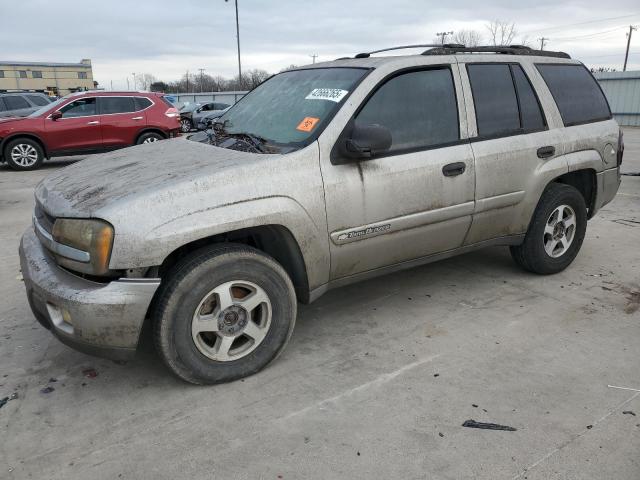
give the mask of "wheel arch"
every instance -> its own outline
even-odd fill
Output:
[[[553,183],[559,183],[569,185],[577,189],[582,195],[585,201],[587,208],[587,215],[589,219],[592,218],[595,212],[595,208],[597,193],[597,181],[596,170],[592,168],[582,168],[584,169],[574,170],[554,178],[547,187]]]
[[[49,158],[49,153],[45,143],[38,135],[32,133],[20,132],[15,132],[3,139],[0,145],[0,154],[4,155],[4,151],[8,143],[14,140],[21,138],[27,138],[34,141],[38,143],[42,149],[44,153],[44,158]]]
[[[180,259],[201,248],[215,244],[226,243],[233,243],[251,246],[274,258],[285,270],[291,279],[295,289],[298,300],[303,303],[309,303],[309,284],[306,265],[302,252],[293,234],[287,227],[277,224],[268,224],[229,231],[192,241],[172,251],[158,268],[157,274],[162,278]]]
[[[139,131],[135,138],[134,143],[136,145],[142,135],[149,133],[156,133],[162,136],[164,140],[165,139],[169,138],[168,137],[167,133],[161,129],[156,127],[146,127]]]

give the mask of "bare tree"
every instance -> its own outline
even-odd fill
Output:
[[[452,39],[452,43],[461,44],[467,47],[476,47],[482,43],[482,37],[481,33],[475,30],[459,30],[453,34]]]
[[[134,85],[134,89],[139,86],[141,90],[149,90],[151,84],[157,81],[157,78],[153,75],[149,73],[143,73],[136,76],[136,82],[138,86]]]
[[[489,32],[489,40],[495,46],[502,46],[511,45],[517,34],[515,24],[496,19],[486,25],[486,27]]]

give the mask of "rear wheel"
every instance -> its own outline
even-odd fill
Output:
[[[153,143],[164,139],[164,137],[158,133],[154,132],[147,132],[149,133],[145,133],[139,137],[136,143],[136,144],[141,145],[139,144]]]
[[[187,133],[191,131],[193,127],[192,121],[187,118],[182,118],[180,121],[180,128],[182,133]]]
[[[540,274],[553,274],[562,271],[574,260],[578,253],[585,237],[587,221],[587,214],[585,201],[581,193],[573,187],[565,184],[554,183],[549,186],[543,195],[536,209],[530,226],[522,245],[511,247],[511,254],[515,261],[526,270]]]
[[[284,348],[292,333],[296,315],[296,299],[292,283],[285,271],[274,259],[255,249],[240,245],[228,244],[205,248],[184,259],[173,269],[161,290],[152,315],[157,350],[168,367],[182,379],[195,384],[211,384],[231,381],[256,373],[277,357]]]
[[[44,152],[39,143],[34,140],[26,138],[19,138],[9,142],[6,147],[4,153],[4,157],[9,166],[15,170],[31,170],[39,168],[42,164],[44,160]]]

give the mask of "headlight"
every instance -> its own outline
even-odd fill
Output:
[[[52,231],[53,239],[58,243],[89,253],[89,263],[84,263],[62,257],[57,259],[60,264],[74,270],[93,275],[106,275],[109,271],[109,262],[114,236],[114,231],[112,226],[106,222],[100,220],[86,219],[74,219],[60,218],[55,221]]]

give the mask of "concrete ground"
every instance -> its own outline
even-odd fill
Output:
[[[19,276],[17,251],[20,234],[30,224],[33,185],[66,161],[56,161],[40,172],[16,173],[0,167],[0,359],[0,396],[19,395],[1,408],[0,479],[102,479],[215,478],[226,479],[335,479],[339,478],[440,479],[639,479],[640,471],[640,177],[625,176],[618,197],[591,221],[580,255],[567,271],[549,278],[532,275],[517,269],[505,248],[492,248],[331,292],[312,305],[301,307],[296,331],[286,352],[266,370],[242,381],[214,387],[194,387],[177,380],[164,368],[146,341],[137,359],[123,366],[80,354],[62,345],[36,323],[29,310]],[[626,129],[625,171],[640,171],[640,129]],[[462,428],[467,419],[511,425],[515,432]],[[89,367],[98,373],[93,379],[82,373]],[[49,393],[40,393],[47,385],[55,389]]]

